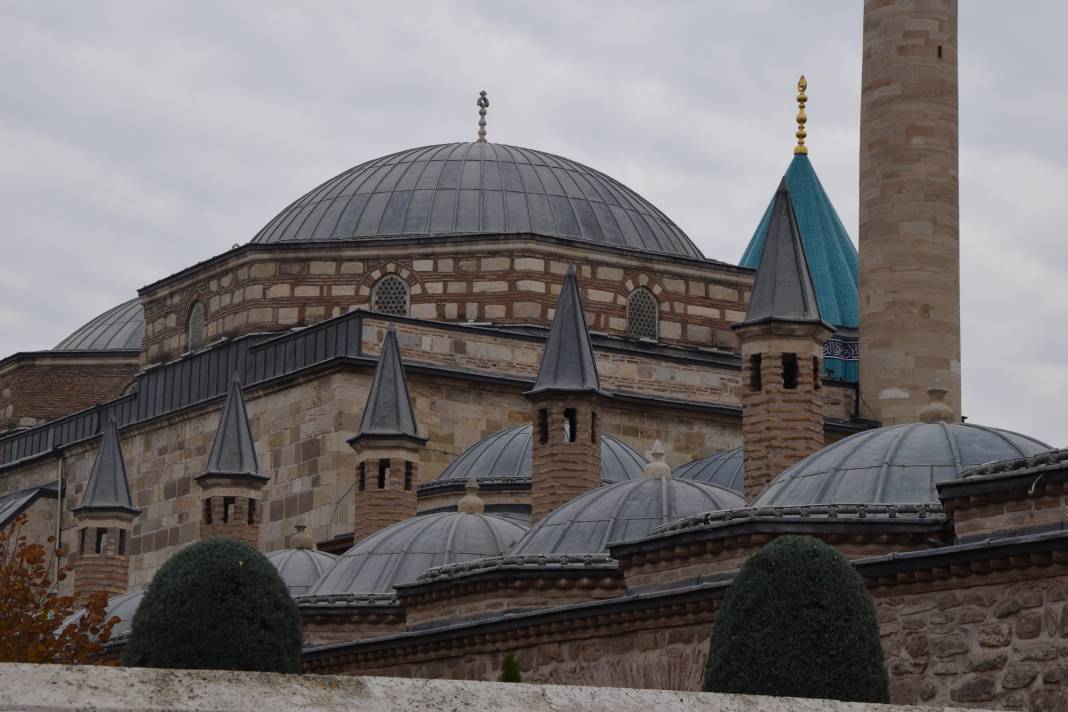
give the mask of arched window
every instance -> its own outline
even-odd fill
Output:
[[[188,342],[188,350],[193,350],[198,349],[204,344],[204,331],[205,311],[202,303],[197,302],[190,311],[187,328]]]
[[[631,292],[627,301],[627,334],[634,337],[656,339],[658,331],[658,323],[659,305],[655,297],[648,289],[638,288]]]
[[[397,275],[390,274],[383,277],[375,284],[372,294],[372,310],[380,313],[405,316],[408,314],[410,297],[407,283]]]

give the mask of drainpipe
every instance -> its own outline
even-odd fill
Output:
[[[65,461],[62,449],[57,446],[53,450],[58,459],[57,466],[57,475],[58,483],[55,540],[54,545],[56,549],[62,548],[62,536],[63,506],[65,486]],[[58,589],[60,566],[60,557],[55,555],[53,581],[53,586]]]

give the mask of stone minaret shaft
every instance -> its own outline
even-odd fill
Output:
[[[859,235],[860,259],[860,315],[862,412],[886,425],[912,421],[927,402],[925,390],[934,379],[942,380],[949,394],[947,403],[958,418],[960,413],[960,352],[957,16],[957,0],[917,0],[908,3],[865,0],[861,115]]]

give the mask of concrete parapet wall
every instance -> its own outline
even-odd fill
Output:
[[[244,672],[166,670],[12,664],[0,664],[0,710],[33,710],[41,712],[88,709],[120,711],[129,710],[176,711],[182,710],[250,712],[339,710],[366,711],[404,710],[412,712],[490,709],[527,712],[584,711],[610,712],[683,711],[722,712],[905,712],[919,708],[829,701],[630,689],[370,677],[303,676]]]

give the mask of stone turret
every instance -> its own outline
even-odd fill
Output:
[[[834,329],[822,319],[790,194],[783,179],[773,201],[768,228],[746,318],[733,326],[740,340],[743,371],[743,444],[745,456],[745,494],[750,502],[760,495],[770,481],[789,466],[822,448],[824,444],[823,403],[820,378],[824,344]]]
[[[261,501],[263,488],[270,479],[260,473],[240,381],[235,373],[223,409],[205,471],[195,479],[202,490],[200,537],[223,536],[246,542],[255,548],[259,548],[259,536],[263,510]]]
[[[598,421],[600,397],[598,373],[573,266],[568,266],[534,388],[526,394],[533,410],[534,429],[533,452],[532,517],[535,523],[552,511],[575,497],[601,485],[601,457]]]
[[[860,252],[860,373],[862,413],[889,425],[913,421],[926,402],[925,389],[936,377],[949,389],[948,405],[957,420],[960,414],[960,343],[957,0],[917,0],[913,2],[865,1],[861,110],[859,238]]]
[[[384,340],[357,435],[348,441],[357,454],[354,542],[358,543],[384,527],[417,515],[416,489],[419,479],[421,451],[427,440],[419,435],[408,386],[400,356],[395,329],[391,323]]]
[[[76,606],[82,606],[92,593],[103,592],[110,596],[124,593],[128,588],[129,570],[127,551],[131,528],[139,510],[133,506],[115,421],[111,419],[105,427],[81,504],[73,510],[78,529],[78,551],[74,568],[74,593]]]

